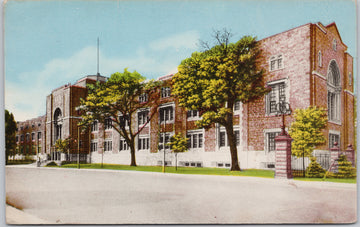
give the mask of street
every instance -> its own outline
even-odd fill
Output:
[[[6,171],[6,200],[9,204],[30,214],[53,223],[63,224],[197,224],[226,223],[230,224],[255,223],[351,223],[356,221],[356,184],[344,184],[325,182],[303,182],[299,181],[245,177],[223,176],[185,175],[127,171],[67,169],[51,168],[41,168],[22,166],[7,166]]]

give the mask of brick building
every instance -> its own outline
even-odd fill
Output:
[[[314,106],[325,107],[328,111],[329,120],[327,127],[323,131],[328,143],[317,147],[314,152],[321,153],[328,153],[330,148],[335,141],[339,143],[341,149],[345,151],[347,144],[355,144],[353,77],[353,58],[346,52],[347,47],[342,41],[335,23],[325,26],[320,23],[309,23],[263,39],[259,41],[262,53],[258,60],[259,67],[263,68],[266,84],[272,88],[271,92],[265,96],[247,104],[237,103],[234,108],[234,128],[239,159],[241,168],[273,168],[275,160],[275,145],[274,138],[280,131],[281,117],[276,115],[276,104],[282,101],[288,102],[292,110]],[[198,111],[187,111],[179,106],[177,100],[171,96],[171,75],[158,78],[165,82],[160,90],[161,103],[156,114],[138,137],[136,145],[136,159],[138,165],[163,165],[164,151],[167,165],[175,165],[174,156],[166,145],[171,135],[181,132],[189,138],[189,151],[178,156],[178,165],[189,166],[230,167],[231,159],[225,129],[216,124],[208,130],[195,128],[195,121],[201,118]],[[60,155],[52,147],[57,139],[77,135],[79,116],[76,110],[80,99],[87,97],[86,83],[93,83],[97,81],[105,81],[106,77],[98,76],[88,76],[71,85],[66,85],[56,89],[47,97],[46,126],[44,133],[46,137],[46,153],[51,154],[51,159],[59,159]],[[111,128],[111,120],[102,124],[94,122],[90,131],[80,133],[80,152],[90,154],[92,162],[130,164],[130,151],[129,147],[116,131]],[[144,123],[149,110],[143,108],[132,118],[137,119],[137,125],[132,127],[139,127]],[[286,127],[290,125],[293,120],[293,113],[285,117]],[[71,153],[75,152],[77,148],[74,143]]]

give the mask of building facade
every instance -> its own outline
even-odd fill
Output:
[[[346,52],[347,47],[342,41],[335,23],[325,26],[320,23],[309,23],[263,39],[259,41],[262,52],[257,61],[258,66],[263,70],[266,84],[273,89],[265,96],[249,103],[236,103],[234,109],[234,129],[240,164],[240,168],[273,168],[275,163],[275,137],[281,131],[282,118],[276,114],[276,105],[280,102],[288,102],[293,112],[285,117],[285,123],[288,128],[294,119],[294,110],[311,106],[323,107],[328,110],[328,123],[323,132],[327,140],[326,144],[316,147],[315,152],[320,153],[328,153],[334,142],[339,142],[341,150],[345,150],[348,144],[355,144],[355,130],[353,76],[353,58]],[[162,165],[165,157],[166,165],[174,165],[175,158],[167,144],[171,136],[179,132],[187,136],[189,151],[178,155],[178,166],[230,167],[231,159],[225,129],[219,125],[215,124],[211,128],[206,130],[195,126],[195,122],[201,118],[198,111],[188,111],[180,107],[176,98],[171,95],[171,75],[158,78],[164,82],[160,90],[161,103],[156,114],[144,128],[138,136],[136,144],[136,160],[138,165]],[[124,164],[130,164],[130,149],[123,138],[112,128],[110,119],[104,124],[94,122],[91,128],[84,132],[78,131],[77,123],[80,117],[75,108],[80,105],[80,98],[85,99],[87,94],[86,84],[98,81],[106,81],[106,77],[98,76],[88,76],[78,81],[73,85],[66,85],[56,89],[47,97],[47,105],[44,128],[44,153],[48,153],[51,159],[61,159],[61,155],[54,150],[54,144],[57,139],[70,137],[77,138],[81,153],[87,153],[91,162],[98,162]],[[149,109],[142,109],[132,118],[136,119],[137,124],[131,127],[142,127],[146,120]],[[78,144],[73,143],[70,153],[76,153]],[[140,100],[146,97],[139,97]]]

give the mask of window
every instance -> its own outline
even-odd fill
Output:
[[[31,140],[34,141],[35,139],[35,135],[34,131],[31,135]]]
[[[24,135],[21,135],[20,137],[20,141],[23,142],[24,140]]]
[[[187,113],[187,118],[198,118],[199,116],[199,112],[196,110],[188,110]]]
[[[171,93],[171,91],[170,87],[162,87],[161,90],[161,98],[163,98],[170,97]]]
[[[165,149],[170,149],[170,147],[168,143],[170,142],[170,137],[171,137],[170,133],[160,133],[159,142],[159,147],[158,145],[159,150],[163,150],[164,148],[165,145]]]
[[[38,132],[37,137],[38,140],[41,140],[42,135],[41,132]]]
[[[144,110],[139,112],[138,113],[138,125],[141,126],[148,122],[149,120],[149,110]]]
[[[340,101],[341,86],[340,81],[340,71],[335,60],[331,60],[328,71],[327,79],[328,99],[328,117],[329,121],[340,123],[341,116]]]
[[[28,134],[26,134],[26,142],[29,142],[30,140],[30,135]]]
[[[338,134],[329,133],[329,147],[330,149],[334,147],[334,143],[336,142],[338,143],[338,147],[340,147],[340,135]]]
[[[106,131],[107,130],[108,130],[112,128],[112,119],[110,118],[106,118],[105,121],[104,126]]]
[[[140,103],[144,103],[148,102],[148,94],[146,93],[144,93],[139,96],[139,101]]]
[[[284,68],[283,61],[283,57],[280,53],[280,55],[274,56],[273,55],[270,59],[270,71],[276,70]]]
[[[129,150],[130,149],[125,139],[121,138],[120,140],[119,149],[121,151],[125,150]]]
[[[20,141],[19,140],[19,136],[16,136],[16,142]]]
[[[240,109],[240,101],[236,101],[234,104],[234,111],[239,111]]]
[[[108,141],[104,141],[104,151],[111,151],[112,149],[112,141],[110,140],[106,140]]]
[[[173,121],[174,119],[174,115],[173,106],[167,106],[165,107],[160,107],[159,111],[160,113],[160,123],[164,122],[165,121]]]
[[[226,132],[223,130],[222,129],[219,133],[219,146],[220,148],[223,147],[229,146]],[[239,146],[240,144],[240,131],[238,129],[234,129],[234,134],[236,146]]]
[[[270,132],[266,133],[267,147],[267,151],[269,151],[267,152],[274,151],[276,150],[275,139],[276,136],[279,135],[280,132]]]
[[[149,150],[150,148],[150,141],[149,137],[140,138],[142,137],[138,138],[138,150]]]
[[[123,116],[119,116],[119,118],[120,126],[124,126],[125,128],[128,127],[129,127],[129,120],[127,115]]]
[[[266,106],[267,114],[276,114],[277,112],[277,104],[280,102],[284,102],[286,101],[285,82],[279,82],[281,83],[272,84],[268,85],[271,87],[271,91],[267,94],[267,101]]]
[[[336,51],[337,49],[337,41],[338,40],[334,39],[332,45],[333,50]]]
[[[350,71],[348,75],[348,81],[350,87],[352,84],[352,74]]]
[[[322,54],[320,50],[318,53],[318,63],[319,67],[322,67]]]
[[[91,145],[90,149],[91,151],[92,152],[96,152],[97,150],[97,142],[91,142],[90,146]]]
[[[96,120],[92,122],[91,127],[91,131],[93,132],[98,131],[98,121]]]
[[[187,136],[188,149],[195,149],[202,148],[203,146],[203,133],[201,132],[189,132],[188,131]]]

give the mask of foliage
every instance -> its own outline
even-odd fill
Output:
[[[11,113],[7,110],[5,110],[5,146],[6,164],[7,164],[9,156],[15,155],[16,143],[15,138],[16,140],[16,130],[17,126],[12,113]]]
[[[355,167],[352,166],[352,162],[348,161],[346,155],[340,155],[339,159],[338,160],[338,172],[336,173],[336,177],[339,178],[356,178],[356,171]]]
[[[157,111],[159,96],[157,89],[160,85],[160,81],[146,80],[137,71],[130,72],[125,68],[123,73],[116,72],[104,83],[99,82],[94,85],[89,85],[88,95],[86,100],[81,100],[81,104],[78,108],[82,113],[82,120],[81,125],[90,125],[95,119],[104,124],[106,118],[111,118],[113,128],[123,137],[130,148],[131,158],[131,165],[136,167],[135,152],[135,138],[148,123],[151,119],[156,111]],[[134,121],[135,114],[142,108],[150,108],[146,122],[140,127],[136,127],[136,121]],[[149,99],[145,102],[139,102],[139,95],[146,95]]]
[[[187,143],[188,139],[184,137],[181,133],[178,133],[174,135],[170,138],[170,142],[169,144],[171,148],[174,153],[186,152],[188,150],[187,145]]]
[[[60,151],[64,153],[68,151],[70,148],[70,146],[71,138],[69,137],[65,139],[58,139],[55,143],[55,147],[57,151]]]
[[[325,138],[321,130],[326,127],[327,119],[327,113],[325,109],[316,107],[309,107],[305,109],[299,109],[295,110],[295,121],[291,125],[289,133],[293,139],[292,146],[292,154],[298,157],[309,157],[312,153],[315,146],[325,143]]]
[[[49,163],[45,166],[48,167],[50,167],[59,166],[53,161]]]
[[[322,178],[324,175],[326,171],[327,170],[324,170],[320,164],[316,161],[316,157],[312,157],[310,158],[311,162],[307,168],[306,171],[305,176],[311,178]]]
[[[169,144],[172,150],[175,154],[175,165],[176,165],[175,169],[177,170],[177,154],[182,152],[186,152],[188,149],[187,143],[188,139],[181,134],[183,133],[179,133],[174,135],[170,138],[170,142]]]
[[[224,32],[216,32],[214,37],[217,44],[211,48],[206,44],[207,50],[200,52],[195,52],[188,58],[182,61],[178,68],[178,73],[173,76],[173,88],[172,92],[177,96],[180,106],[184,107],[189,110],[200,110],[203,119],[197,122],[197,126],[208,128],[214,123],[218,123],[225,127],[229,142],[232,161],[231,170],[240,170],[238,163],[236,144],[233,129],[233,107],[236,101],[240,101],[245,103],[261,97],[270,90],[264,86],[263,75],[262,71],[257,69],[255,62],[257,57],[260,52],[255,37],[245,36],[235,43],[229,41],[231,34],[225,30]]]

